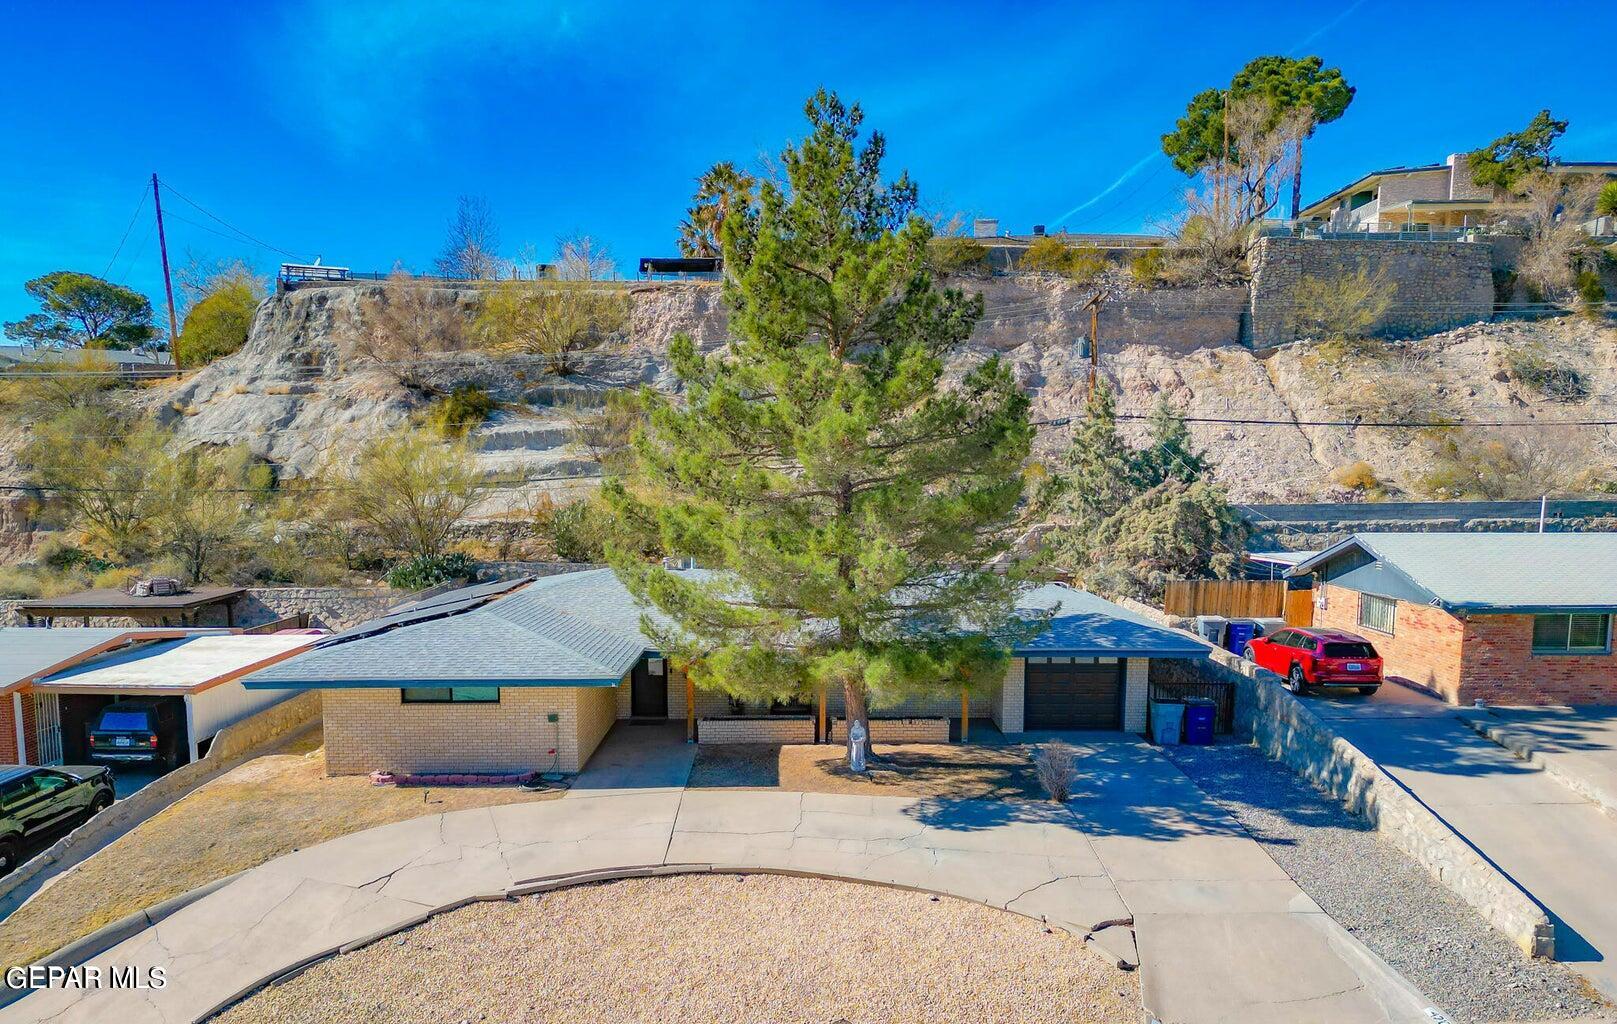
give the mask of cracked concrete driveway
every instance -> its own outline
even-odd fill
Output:
[[[1141,743],[1120,740],[1083,746],[1078,794],[1069,805],[979,800],[956,801],[764,791],[605,790],[551,802],[508,805],[429,816],[336,839],[259,867],[95,959],[92,964],[166,966],[170,984],[157,992],[41,990],[0,1011],[0,1022],[184,1021],[201,1019],[274,977],[474,899],[497,898],[617,873],[762,870],[805,873],[947,893],[1031,916],[1083,936],[1113,959],[1129,959],[1126,924],[1135,926],[1145,1008],[1163,1022],[1266,1021],[1427,1021],[1423,997],[1318,908],[1253,841],[1174,767]]]

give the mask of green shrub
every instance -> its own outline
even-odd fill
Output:
[[[1584,374],[1574,367],[1560,363],[1551,358],[1540,344],[1510,348],[1505,354],[1506,369],[1512,379],[1550,399],[1561,401],[1580,401],[1589,397],[1589,384]]]
[[[174,354],[179,366],[189,369],[202,366],[239,350],[246,341],[260,297],[246,281],[236,281],[221,286],[196,304],[186,316],[180,335],[174,342]]]
[[[1108,264],[1103,251],[1091,246],[1074,247],[1058,236],[1044,236],[1034,241],[1024,252],[1016,265],[1018,270],[1036,272],[1061,274],[1083,283],[1092,282],[1104,272]]]
[[[448,582],[474,579],[477,571],[475,562],[464,553],[456,552],[437,556],[419,556],[390,570],[384,578],[389,587],[402,590],[419,591]]]
[[[1162,247],[1152,247],[1141,250],[1130,260],[1128,268],[1133,281],[1141,287],[1152,287],[1161,283],[1164,279],[1169,257],[1168,251]]]
[[[45,588],[38,576],[25,569],[14,567],[0,567],[0,599],[9,600],[27,600],[42,597]]]
[[[109,569],[113,568],[114,564],[78,547],[52,540],[44,548],[39,559],[41,563],[56,571],[66,571],[81,569],[93,575],[102,573]]]
[[[470,430],[486,421],[498,405],[485,390],[474,385],[464,385],[454,388],[450,394],[438,400],[432,405],[427,417],[429,424],[446,438],[461,438]]]
[[[934,271],[942,275],[986,275],[990,269],[990,252],[987,247],[973,238],[954,235],[933,238],[928,244],[927,252],[928,262]]]
[[[594,500],[585,499],[554,509],[542,525],[558,558],[569,562],[600,563],[605,561],[604,545],[607,539],[611,521],[609,513]]]
[[[1580,298],[1586,307],[1595,307],[1605,302],[1606,296],[1606,291],[1599,275],[1595,270],[1587,269],[1578,273],[1575,282],[1575,287]]]

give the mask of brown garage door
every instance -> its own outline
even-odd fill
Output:
[[[1119,659],[1063,658],[1038,659],[1028,658],[1025,667],[1025,728],[1029,730],[1100,729],[1121,729],[1123,681],[1123,664]]]

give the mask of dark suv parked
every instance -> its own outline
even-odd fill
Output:
[[[0,874],[6,874],[16,867],[22,856],[24,841],[70,821],[77,823],[109,807],[114,801],[113,775],[109,769],[99,766],[54,766],[50,767],[0,766]]]
[[[87,751],[90,759],[96,761],[160,764],[173,769],[179,762],[177,745],[183,726],[173,705],[164,701],[129,700],[111,703],[101,710],[90,726]]]

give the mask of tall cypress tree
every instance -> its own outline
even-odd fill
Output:
[[[677,624],[657,639],[698,684],[754,701],[806,695],[823,686],[842,689],[849,721],[868,722],[868,709],[914,696],[988,687],[1004,673],[1003,629],[1012,612],[1013,584],[985,567],[1002,550],[1022,492],[1021,468],[1032,442],[1027,401],[1000,360],[990,357],[957,381],[945,382],[945,361],[968,337],[983,311],[982,297],[938,288],[926,269],[930,226],[917,212],[918,190],[907,175],[883,182],[884,138],[874,131],[861,141],[862,111],[821,90],[806,105],[809,135],[780,154],[784,180],[762,183],[756,209],[724,219],[723,238],[731,343],[718,353],[702,354],[687,335],[675,337],[669,353],[684,394],[676,399],[645,391],[647,419],[635,442],[632,464],[604,486],[608,504],[623,527],[656,529],[666,550],[694,557],[712,575],[674,574],[617,549],[609,556],[627,586]]]

